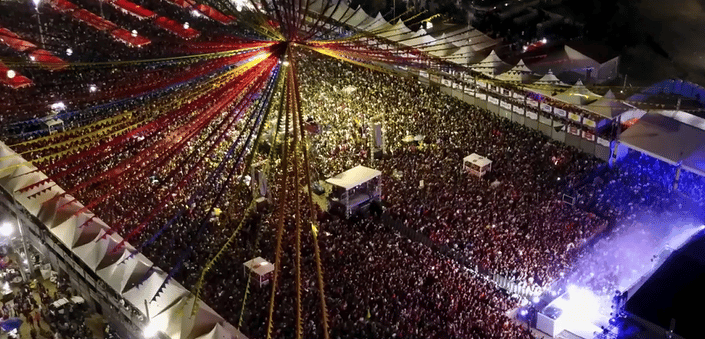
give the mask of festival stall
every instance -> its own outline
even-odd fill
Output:
[[[243,264],[243,272],[245,276],[249,276],[253,281],[257,282],[260,287],[263,285],[267,285],[272,277],[274,270],[274,265],[271,263],[260,257],[257,257],[248,261]]]
[[[374,169],[359,165],[340,174],[326,180],[327,183],[333,186],[332,192],[328,198],[331,209],[342,208],[346,217],[349,217],[366,205],[374,201],[379,201],[381,198],[381,172]]]
[[[478,177],[482,177],[486,174],[491,171],[492,161],[485,157],[474,153],[470,155],[463,158],[463,170],[468,172]]]

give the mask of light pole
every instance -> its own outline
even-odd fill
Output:
[[[42,0],[32,0],[33,4],[34,2],[36,13],[37,11],[37,19],[39,28],[40,36],[40,40],[43,48],[45,44],[43,37],[43,32],[40,17],[39,6]]]

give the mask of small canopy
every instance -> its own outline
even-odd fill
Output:
[[[527,82],[532,72],[525,64],[521,59],[513,68],[497,76],[499,80],[511,82]]]
[[[491,77],[493,77],[511,68],[511,65],[505,62],[498,56],[494,50],[488,55],[488,56],[477,64],[472,66],[473,70],[475,70]]]
[[[620,100],[617,100],[610,89],[604,96],[591,104],[587,105],[587,109],[601,116],[608,118],[613,118],[634,107]]]
[[[250,260],[244,263],[243,266],[250,271],[253,272],[259,276],[263,276],[269,273],[274,271],[274,265],[270,263],[266,260],[260,257],[255,258]]]
[[[572,104],[577,105],[586,105],[597,100],[602,97],[587,89],[579,79],[575,85],[564,92],[556,96],[556,99]]]
[[[469,155],[464,158],[463,159],[464,163],[471,163],[481,168],[486,166],[492,164],[492,161],[487,158],[482,156],[475,153],[474,153],[470,155]]]
[[[347,190],[351,189],[369,181],[376,177],[381,176],[381,171],[370,168],[363,166],[359,165],[333,177],[326,180],[330,184],[336,186],[341,187]]]

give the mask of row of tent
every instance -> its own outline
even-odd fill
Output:
[[[532,64],[533,72],[522,59],[514,66],[502,60],[494,51],[500,44],[500,40],[491,37],[470,26],[444,26],[429,30],[422,28],[414,32],[400,19],[391,25],[379,12],[375,17],[369,16],[360,6],[356,9],[349,7],[345,1],[327,0],[313,0],[309,5],[310,11],[360,31],[372,34],[391,42],[420,51],[454,64],[465,66],[489,76],[498,78],[505,81],[526,82],[537,79],[533,74],[547,74],[552,68],[560,75],[567,72],[566,78],[574,82],[578,79],[593,78],[600,83],[612,79],[618,75],[619,56],[601,63],[568,46],[544,57]]]
[[[213,310],[200,300],[196,300],[190,292],[172,278],[161,292],[158,290],[168,275],[142,254],[130,255],[137,250],[128,243],[124,248],[114,251],[123,238],[114,233],[109,233],[109,226],[89,211],[80,211],[85,207],[69,195],[56,199],[52,199],[66,192],[52,181],[42,184],[38,184],[48,177],[0,141],[0,185],[29,213],[35,217],[79,260],[89,269],[93,271],[103,282],[96,282],[96,288],[105,292],[109,289],[129,303],[144,316],[149,315],[149,326],[165,334],[171,338],[196,339],[219,339],[246,338],[242,334]],[[129,309],[125,309],[123,314],[127,317],[135,317]],[[197,313],[192,315],[193,305],[197,302]],[[26,191],[18,191],[27,186],[33,187]],[[80,273],[82,269],[77,265],[76,270]],[[62,253],[60,248],[56,248],[57,253]],[[154,301],[151,299],[159,292]]]

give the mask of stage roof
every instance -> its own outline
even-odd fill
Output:
[[[381,171],[359,165],[333,177],[326,180],[326,182],[336,186],[345,188],[347,190],[351,189],[364,183],[372,179],[381,175]]]
[[[705,176],[705,130],[682,121],[682,116],[678,118],[656,113],[646,113],[638,122],[621,134],[620,142],[633,149],[643,152],[672,164],[681,163],[684,169],[700,174]]]

